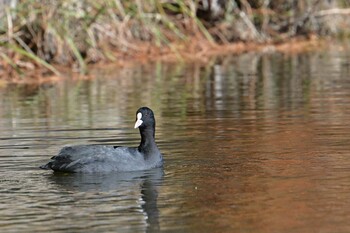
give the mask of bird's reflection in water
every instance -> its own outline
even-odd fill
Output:
[[[141,195],[142,202],[141,207],[143,212],[146,216],[147,227],[145,232],[155,232],[160,231],[159,224],[159,211],[157,206],[158,188],[161,185],[164,173],[163,168],[158,168],[150,170],[134,172],[89,174],[71,173],[53,173],[48,176],[51,183],[60,187],[64,187],[66,191],[73,192],[96,192],[100,193],[111,192],[120,194],[123,193],[129,189],[135,189],[135,186],[139,187],[140,195],[135,198],[139,198]]]

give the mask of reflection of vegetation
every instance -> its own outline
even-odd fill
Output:
[[[10,0],[0,2],[0,53],[2,60],[0,71],[8,73],[21,73],[21,68],[32,69],[36,65],[57,73],[52,64],[75,65],[82,73],[86,72],[86,64],[106,60],[115,61],[121,57],[136,55],[141,52],[147,55],[149,46],[169,49],[175,52],[182,50],[180,44],[185,44],[186,52],[203,49],[203,46],[213,43],[227,43],[240,40],[262,42],[283,40],[294,36],[314,34],[328,34],[340,32],[346,32],[348,23],[341,15],[346,15],[347,11],[338,7],[348,8],[348,2],[334,0],[292,1],[247,0],[225,1],[221,0],[199,1],[184,0],[166,1],[153,0],[149,1],[117,1],[113,0],[95,1],[88,0],[82,1],[71,0],[42,2],[37,0],[19,1]],[[5,5],[5,2],[12,3],[12,7]],[[192,43],[201,41],[205,43]]]
[[[313,97],[314,90],[323,89],[326,94],[328,89],[332,88],[333,82],[326,78],[323,74],[329,74],[329,69],[344,69],[334,55],[306,54],[302,56],[264,55],[258,55],[249,53],[236,57],[220,57],[214,58],[205,66],[199,63],[165,64],[159,62],[149,66],[139,66],[132,68],[125,68],[118,71],[105,69],[96,71],[96,79],[63,82],[53,86],[27,86],[9,87],[6,94],[2,97],[3,101],[0,107],[1,112],[11,118],[54,118],[54,121],[62,121],[83,127],[99,127],[100,122],[93,119],[114,122],[116,118],[122,114],[126,119],[134,114],[135,109],[143,105],[148,105],[158,113],[159,120],[158,124],[162,124],[162,116],[183,120],[189,115],[200,114],[211,111],[225,115],[225,111],[241,113],[250,109],[250,113],[263,114],[263,109],[270,109],[272,114],[274,109],[281,109],[290,110],[302,108],[308,108]],[[93,76],[95,71],[91,71]],[[345,78],[348,73],[344,73]]]

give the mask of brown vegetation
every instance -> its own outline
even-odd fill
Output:
[[[208,54],[226,52],[235,53],[255,49],[286,49],[282,44],[287,42],[304,46],[304,42],[296,43],[301,39],[312,39],[312,44],[318,36],[339,35],[348,33],[349,20],[345,16],[349,14],[348,5],[344,1],[329,0],[295,1],[246,0],[226,1],[222,0],[182,1],[177,0],[125,1],[106,0],[97,2],[89,0],[83,1],[71,0],[42,2],[38,0],[22,1],[2,0],[0,14],[0,73],[2,77],[17,78],[26,76],[32,72],[41,76],[60,75],[58,66],[68,67],[83,74],[87,73],[87,64],[112,62],[118,64],[131,59],[151,59],[158,58],[177,59],[182,58],[201,59]]]

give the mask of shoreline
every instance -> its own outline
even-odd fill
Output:
[[[217,0],[203,1],[161,1],[156,3],[145,1],[120,1],[108,0],[101,2],[50,2],[43,4],[36,0],[20,2],[12,1],[0,4],[6,6],[0,9],[0,46],[0,71],[1,81],[24,82],[23,79],[47,79],[54,76],[58,78],[69,75],[73,76],[72,72],[79,72],[79,76],[89,75],[89,70],[93,67],[108,64],[123,66],[138,62],[142,63],[157,60],[168,62],[185,61],[205,62],[212,56],[231,55],[254,51],[266,53],[270,52],[295,53],[317,49],[324,46],[322,42],[337,38],[348,38],[350,31],[350,9],[340,1],[317,1],[299,4],[289,1],[282,5],[272,1],[221,1]],[[58,23],[57,19],[64,19]]]
[[[329,39],[317,38],[316,36],[308,39],[302,38],[294,38],[285,42],[277,43],[266,43],[262,44],[251,42],[240,42],[218,45],[220,44],[211,44],[207,41],[199,43],[193,46],[187,46],[184,44],[177,44],[174,52],[170,47],[160,48],[148,45],[143,47],[142,51],[135,52],[130,54],[123,53],[116,51],[112,52],[116,57],[115,61],[102,61],[87,65],[88,70],[97,70],[112,66],[117,68],[130,67],[141,64],[158,61],[165,62],[193,62],[206,63],[211,57],[220,56],[231,56],[238,55],[250,52],[261,53],[272,53],[297,54],[312,51],[323,50],[329,43],[334,41],[334,39]],[[26,77],[10,77],[0,78],[0,87],[10,84],[35,84],[39,85],[45,83],[55,83],[68,78],[77,79],[88,79],[93,78],[89,73],[84,75],[80,74],[78,70],[75,71],[74,67],[57,65],[53,65],[60,73],[60,75],[50,74],[44,69],[39,67],[28,70]]]

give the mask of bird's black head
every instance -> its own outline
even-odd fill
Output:
[[[136,117],[135,128],[141,128],[139,129],[150,127],[155,128],[155,120],[153,111],[150,108],[146,107],[142,107],[138,109],[136,113]]]

